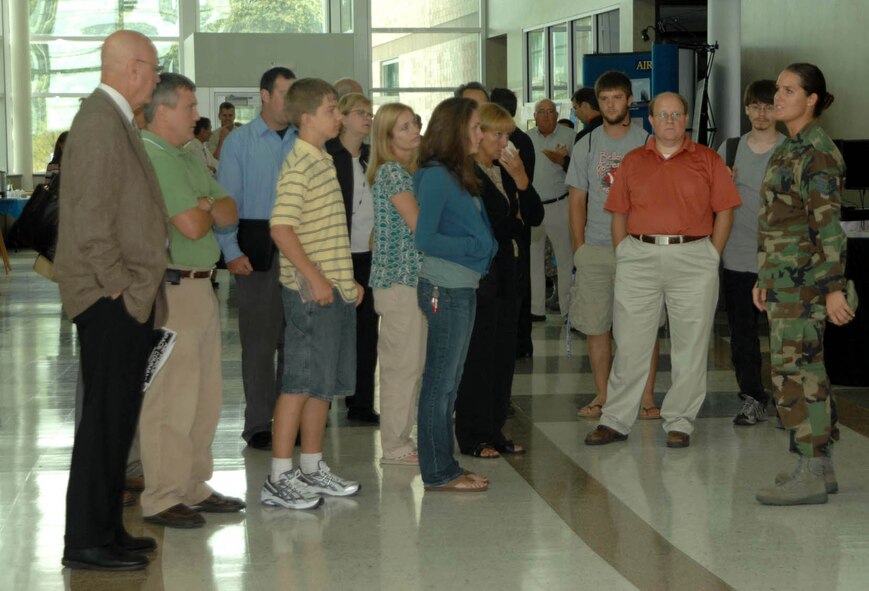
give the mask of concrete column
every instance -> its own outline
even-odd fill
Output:
[[[716,149],[726,138],[740,135],[740,129],[742,113],[741,46],[741,2],[737,0],[709,0],[707,9],[708,27],[708,44],[718,43],[719,48],[715,56],[709,88],[712,109],[718,129],[711,147]]]
[[[10,37],[8,63],[10,69],[11,125],[12,151],[9,164],[10,172],[21,174],[21,188],[28,191],[33,189],[33,168],[30,70],[29,52],[30,48],[28,2],[10,2],[9,7],[9,31]]]

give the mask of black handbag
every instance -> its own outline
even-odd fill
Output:
[[[248,258],[254,271],[269,271],[273,263],[276,248],[270,234],[270,224],[268,219],[241,219],[238,224],[237,241],[240,249]]]
[[[19,218],[10,229],[9,241],[17,247],[31,248],[50,261],[54,259],[57,243],[59,216],[59,188],[60,174],[57,174],[48,186],[39,184],[26,204]]]

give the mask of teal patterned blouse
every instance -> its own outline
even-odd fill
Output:
[[[378,169],[372,189],[374,216],[374,232],[371,273],[369,283],[371,288],[388,288],[395,284],[416,287],[423,256],[415,247],[413,234],[391,202],[391,198],[401,192],[413,193],[412,178],[409,172],[397,162],[388,162]]]

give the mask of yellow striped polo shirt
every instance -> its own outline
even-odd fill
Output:
[[[270,222],[271,226],[284,225],[292,226],[308,258],[320,268],[321,272],[339,291],[345,302],[354,302],[358,292],[354,279],[345,208],[332,157],[324,151],[299,138],[282,166],[277,185],[277,195]],[[282,253],[280,257],[280,282],[289,289],[298,290],[295,275],[295,267]]]

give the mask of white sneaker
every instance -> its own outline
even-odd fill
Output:
[[[302,479],[300,468],[282,473],[277,482],[273,482],[269,473],[264,483],[261,493],[261,502],[266,505],[294,509],[305,509],[314,508],[322,504],[323,500],[312,491]]]
[[[315,493],[333,496],[349,496],[355,494],[360,488],[360,483],[353,481],[345,480],[332,473],[325,461],[321,460],[318,463],[318,471],[311,473],[299,472],[299,479],[306,484],[309,490]]]

